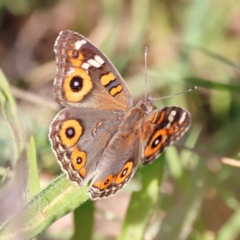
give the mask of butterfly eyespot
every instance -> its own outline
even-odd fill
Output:
[[[121,177],[125,176],[127,172],[128,169],[124,169],[124,170],[121,175]]]
[[[130,161],[129,161],[125,164],[120,172],[117,177],[115,183],[118,185],[122,183],[130,174],[132,170],[133,166],[133,163],[131,159]]]
[[[79,157],[77,159],[77,164],[81,164],[82,163],[82,159],[83,158]]]
[[[87,155],[86,152],[82,151],[81,151],[76,147],[75,147],[72,153],[71,158],[71,162],[74,169],[74,170],[79,171],[80,174],[83,178],[86,174],[86,171],[85,166],[84,168],[87,159]]]
[[[161,144],[162,136],[162,135],[159,135],[153,142],[152,144],[152,148],[155,148],[160,142]]]
[[[68,127],[70,128],[67,128],[65,132],[66,136],[66,137],[70,139],[74,137],[75,133],[75,131],[73,127]]]
[[[107,185],[109,183],[109,179],[107,179],[106,181],[105,179],[104,185]]]
[[[161,151],[161,148],[167,137],[168,133],[166,129],[159,129],[154,133],[150,139],[150,140],[145,149],[144,153],[144,157],[146,158],[150,157],[158,151]]]
[[[81,54],[78,50],[74,49],[75,50],[69,50],[68,53],[69,58],[68,61],[71,62],[72,66],[77,68],[82,65],[84,58],[83,54]]]
[[[70,74],[64,81],[63,88],[65,96],[65,98],[69,101],[73,103],[81,101],[91,90],[93,88],[93,84],[91,78],[84,69],[78,68],[80,69],[75,69],[75,71]]]
[[[81,90],[83,86],[83,80],[82,78],[78,76],[74,76],[70,82],[70,86],[73,92],[77,92]]]
[[[78,58],[79,54],[77,50],[73,50],[72,53],[72,57],[74,58]]]
[[[93,185],[96,187],[100,188],[102,190],[109,187],[115,178],[112,174],[107,177],[101,182],[100,186],[99,187],[99,182],[97,182]]]
[[[68,147],[70,147],[76,144],[76,143],[79,139],[81,136],[83,132],[83,129],[80,123],[76,120],[71,119],[64,122],[63,123],[60,129],[59,134],[60,139],[62,144]]]

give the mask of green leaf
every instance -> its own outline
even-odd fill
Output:
[[[0,240],[7,239],[17,239],[20,235],[25,237],[25,239],[29,239],[37,235],[49,226],[55,221],[75,209],[87,200],[89,197],[86,193],[87,186],[82,187],[80,188],[75,184],[67,180],[65,173],[54,180],[48,187],[43,190],[37,195],[29,202],[22,209],[0,226]]]
[[[40,190],[40,184],[39,180],[37,164],[36,153],[35,144],[33,136],[32,136],[30,140],[30,141],[27,154],[28,162],[28,199],[30,199],[37,194]]]
[[[8,124],[11,136],[13,141],[12,140],[13,148],[13,159],[12,157],[13,164],[15,164],[20,154],[24,147],[24,142],[23,138],[22,127],[18,118],[16,104],[11,92],[10,87],[6,78],[1,69],[0,70],[0,102],[1,108],[4,118]]]
[[[239,230],[240,214],[240,207],[236,208],[238,209],[234,209],[235,211],[232,215],[224,224],[221,228],[217,236],[217,239],[219,240],[223,240],[227,239],[230,240],[234,240],[238,238],[239,234]]]
[[[73,238],[75,240],[91,240],[92,238],[93,229],[94,217],[94,205],[93,201],[88,201],[86,202],[74,211],[74,220],[75,232]]]
[[[153,163],[141,169],[142,175],[142,187],[141,191],[133,193],[131,199],[128,209],[127,214],[124,221],[121,232],[117,240],[122,240],[122,239],[126,240],[130,239],[130,240],[134,239],[135,240],[142,239],[146,228],[149,221],[154,211],[154,209],[160,196],[159,186],[161,182],[163,174],[164,166],[164,154]]]
[[[204,196],[203,194],[205,186],[204,182],[204,178],[206,171],[206,163],[198,158],[199,160],[198,164],[193,173],[190,177],[183,174],[181,180],[177,180],[186,182],[182,186],[181,190],[184,194],[184,198],[182,201],[178,201],[178,199],[175,199],[175,205],[171,205],[171,209],[165,210],[169,213],[165,217],[158,234],[157,239],[167,240],[168,239],[188,239],[189,232],[191,232],[193,224],[199,214],[199,210]],[[163,200],[160,207],[162,207],[164,200]],[[169,199],[165,200],[169,202]]]

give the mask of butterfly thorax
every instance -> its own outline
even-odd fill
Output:
[[[140,128],[140,124],[141,125],[144,118],[152,111],[153,107],[153,102],[151,98],[147,98],[146,100],[140,100],[133,108],[129,110],[122,124],[119,129],[122,134],[128,134],[128,132],[134,133],[135,128],[137,132]]]

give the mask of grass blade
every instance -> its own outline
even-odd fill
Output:
[[[1,108],[4,118],[8,124],[12,139],[13,139],[12,143],[13,151],[13,156],[12,160],[14,164],[15,163],[24,147],[24,143],[22,131],[21,130],[22,128],[18,117],[16,104],[11,92],[10,87],[6,78],[1,69],[0,70],[0,100]]]
[[[30,199],[37,194],[40,190],[40,184],[39,180],[37,164],[36,153],[35,145],[33,135],[30,140],[30,141],[27,154],[28,162],[28,199]]]
[[[151,164],[141,170],[142,174],[142,187],[141,191],[133,193],[131,199],[128,209],[127,214],[124,221],[121,232],[117,240],[122,240],[122,239],[126,240],[131,239],[137,240],[143,238],[145,230],[150,219],[152,215],[160,195],[159,188],[163,174],[164,164],[164,153],[158,160]]]
[[[94,205],[93,201],[88,201],[74,211],[74,218],[75,232],[73,238],[75,240],[91,240],[92,238],[93,229],[94,217]]]

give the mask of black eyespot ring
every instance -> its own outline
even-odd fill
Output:
[[[72,138],[75,136],[75,129],[72,127],[70,127],[66,129],[65,133],[67,138],[71,139]]]
[[[124,169],[121,175],[121,177],[124,177],[126,174],[128,170],[128,168]]]
[[[109,183],[109,179],[107,179],[106,181],[105,179],[104,185],[107,185]]]
[[[83,80],[82,78],[78,76],[74,76],[71,80],[70,82],[70,86],[73,92],[77,92],[81,90],[83,86]]]
[[[82,162],[82,158],[81,157],[77,157],[77,164],[81,164]]]
[[[162,139],[162,135],[160,135],[156,138],[155,139],[153,142],[151,147],[153,148],[157,147],[159,143],[160,143]]]
[[[73,50],[72,55],[73,58],[78,58],[79,54],[77,50]]]

